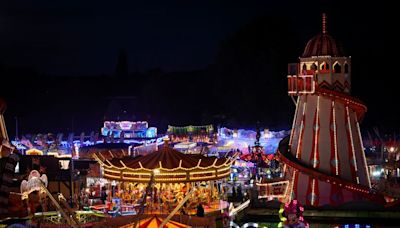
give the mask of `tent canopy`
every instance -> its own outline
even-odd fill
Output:
[[[106,178],[123,181],[140,182],[148,182],[153,174],[156,182],[172,183],[183,182],[192,182],[221,179],[227,177],[230,172],[230,167],[235,158],[226,158],[206,157],[202,155],[194,154],[184,154],[167,146],[165,146],[158,151],[153,152],[147,155],[135,158],[131,157],[126,157],[122,158],[114,157],[111,159],[107,159],[100,154],[95,156],[104,170],[104,175]]]

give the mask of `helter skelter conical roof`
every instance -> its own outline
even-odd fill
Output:
[[[345,54],[342,46],[340,42],[336,41],[332,36],[328,34],[326,26],[327,22],[326,21],[326,14],[323,14],[322,23],[322,33],[315,36],[309,40],[304,50],[302,57],[305,58],[313,57],[318,56],[326,56],[341,57],[345,56]]]
[[[206,157],[202,155],[184,154],[167,146],[163,146],[160,150],[156,151],[144,156],[134,158],[130,157],[106,159],[100,154],[95,156],[96,160],[98,160],[104,171],[104,177],[108,179],[129,182],[140,182],[147,183],[153,174],[155,182],[162,183],[169,183],[192,182],[214,180],[225,178],[230,174],[230,167],[234,160],[234,158],[226,158]]]

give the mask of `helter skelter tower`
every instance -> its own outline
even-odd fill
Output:
[[[297,96],[296,109],[290,137],[281,141],[279,149],[282,159],[287,164],[286,175],[290,181],[286,199],[296,199],[304,205],[312,206],[333,205],[339,205],[351,201],[361,200],[366,198],[381,202],[380,198],[369,192],[371,186],[360,131],[359,123],[367,109],[362,102],[350,96],[351,86],[351,57],[345,55],[340,45],[328,33],[326,27],[326,17],[323,13],[322,33],[309,40],[302,56],[299,64],[289,65],[288,92],[290,96]]]

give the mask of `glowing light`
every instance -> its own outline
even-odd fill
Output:
[[[319,115],[320,107],[319,109],[320,101],[320,96],[318,96],[317,101],[317,107],[315,131],[315,135],[314,150],[313,167],[316,168],[318,164],[319,161],[317,159],[318,143],[319,119]]]
[[[359,179],[357,171],[357,164],[355,152],[354,143],[352,133],[351,123],[349,111],[349,107],[347,105],[346,107],[347,117],[348,127],[350,138],[351,147],[353,160],[353,164],[356,176],[357,185],[358,183],[359,185]]]
[[[290,189],[289,197],[286,197],[286,198],[289,202],[293,197],[294,185],[294,181],[296,177],[297,171],[298,170],[294,170],[293,173],[292,179],[290,183],[291,184]]]
[[[314,207],[315,199],[315,179],[312,179],[312,186],[311,201],[311,205],[313,205]]]
[[[378,177],[383,173],[380,171],[374,171],[373,173],[372,171],[372,176],[377,177]]]
[[[335,107],[335,103],[336,102],[332,101],[333,115],[333,120],[334,136],[334,141],[335,157],[335,167],[336,175],[339,175],[339,163],[338,156],[337,145],[337,141],[336,124],[336,118]]]
[[[146,132],[146,137],[148,138],[152,138],[157,137],[157,128],[153,127],[151,127],[147,129]]]
[[[229,213],[229,216],[233,216],[235,215],[242,210],[248,207],[250,203],[250,199],[246,201],[237,207],[236,208],[232,208]]]
[[[364,151],[363,148],[364,148],[363,143],[361,136],[361,133],[359,123],[357,119],[357,118],[356,119],[356,122],[358,134],[361,145],[362,153],[363,151],[362,155],[363,161],[363,166],[365,167],[366,177],[368,183],[368,187],[371,188],[371,184],[369,174],[369,172]],[[357,117],[356,113],[353,114],[356,116],[354,117]]]
[[[289,142],[289,146],[291,146],[293,138],[295,128],[295,124],[297,120],[298,110],[299,103],[299,99],[297,99],[296,104],[295,113],[294,120],[293,120],[291,132]]]
[[[246,223],[242,226],[243,228],[252,227],[259,227],[257,223],[253,223],[249,222],[251,223]]]
[[[33,148],[31,149],[26,151],[26,155],[43,155],[43,151]]]
[[[301,123],[300,128],[300,134],[298,139],[296,155],[296,158],[299,158],[300,154],[299,151],[300,153],[300,146],[303,134],[304,123],[306,107],[307,103],[305,100],[303,107],[303,110]]]
[[[281,221],[281,222],[285,222],[287,219],[287,218],[283,216],[284,208],[284,204],[282,204],[280,209],[279,212],[279,217]]]
[[[153,127],[149,128],[148,127],[148,123],[145,121],[136,121],[138,122],[124,121],[117,122],[111,121],[106,121],[105,120],[104,125],[101,129],[101,134],[104,136],[108,136],[112,135],[115,138],[120,138],[122,132],[124,138],[139,138],[152,137],[156,137],[157,131],[157,129]]]

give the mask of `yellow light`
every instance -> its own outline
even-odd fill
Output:
[[[160,171],[159,169],[155,169],[154,168],[153,173],[157,175],[158,173],[159,175]]]

